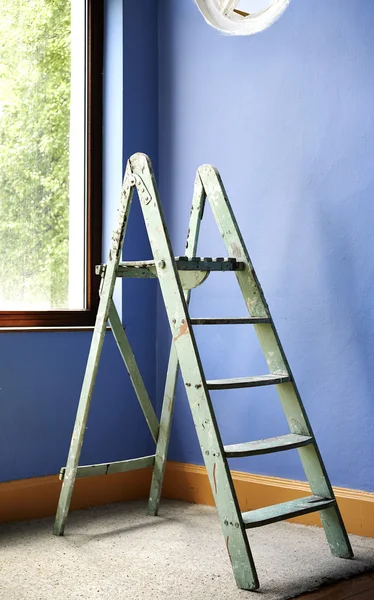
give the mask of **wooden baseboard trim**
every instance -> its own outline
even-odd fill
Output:
[[[310,494],[309,485],[303,482],[252,474],[236,471],[231,471],[240,506],[242,511],[252,510],[273,504],[284,502]],[[168,461],[163,491],[163,495],[168,498],[178,499],[197,504],[213,505],[213,499],[207,474],[205,467],[189,464]],[[334,487],[335,492],[345,525],[349,533],[370,537],[374,537],[374,493]],[[321,525],[317,512],[293,519],[293,522],[309,525]]]
[[[30,479],[0,483],[0,523],[46,517],[55,515],[61,484],[57,475]],[[72,510],[118,502],[142,499],[148,496],[151,481],[152,467],[129,472],[77,479],[74,490],[71,506]],[[307,484],[297,481],[232,471],[233,479],[242,512],[308,495],[309,489]],[[205,466],[168,461],[167,465],[163,490],[163,497],[199,504],[213,505],[213,499]],[[349,533],[370,537],[374,537],[374,494],[343,488],[334,488],[344,521]],[[309,525],[320,525],[318,514],[314,513],[293,520],[296,522]]]
[[[0,483],[0,523],[46,517],[55,515],[61,487],[60,479],[56,475],[29,479]],[[71,510],[103,505],[110,503],[134,500],[148,497],[152,473],[152,467],[122,473],[76,479],[71,505]]]

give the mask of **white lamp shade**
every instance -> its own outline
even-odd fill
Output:
[[[208,24],[222,32],[229,35],[251,35],[262,31],[274,23],[283,13],[289,4],[291,0],[195,0],[198,7]]]

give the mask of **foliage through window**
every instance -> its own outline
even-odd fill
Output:
[[[0,308],[3,324],[45,324],[53,322],[67,324],[87,324],[95,304],[94,295],[97,291],[93,278],[94,259],[99,260],[99,223],[90,224],[94,211],[99,218],[100,208],[92,204],[100,202],[99,195],[92,197],[94,169],[89,161],[101,164],[101,148],[101,100],[97,101],[97,108],[91,105],[94,87],[101,98],[102,18],[98,0],[0,0]],[[96,132],[92,128],[93,111],[96,119]],[[72,311],[81,313],[72,318]]]

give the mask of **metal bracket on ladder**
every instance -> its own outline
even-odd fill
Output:
[[[168,448],[178,369],[180,368],[222,528],[237,585],[241,589],[256,590],[260,585],[245,530],[315,511],[319,512],[332,554],[344,558],[352,558],[353,552],[316,441],[269,311],[265,298],[246,249],[220,177],[211,165],[200,166],[196,178],[186,248],[186,256],[174,258],[150,161],[144,154],[135,154],[128,161],[107,264],[98,267],[97,272],[102,278],[99,306],[66,467],[61,470],[62,487],[54,528],[55,535],[63,535],[76,477],[107,474],[154,466],[148,508],[149,514],[156,515],[158,511]],[[108,320],[156,446],[155,455],[112,463],[84,466],[78,465],[94,385]],[[170,354],[161,417],[158,421],[112,298],[116,277],[158,278],[173,338]],[[229,458],[285,451],[294,448],[298,450],[311,490],[311,496],[241,514],[228,463]],[[278,437],[223,446],[209,390],[232,389],[275,384],[291,431]],[[193,326],[235,324],[254,326],[268,365],[269,373],[262,376],[206,381],[193,330]],[[190,318],[188,308],[191,290],[205,281],[211,271],[234,272],[250,316],[239,318]],[[120,262],[134,186],[137,190],[153,255],[153,261]],[[198,258],[196,253],[201,220],[207,198],[210,204],[228,254],[228,258]]]

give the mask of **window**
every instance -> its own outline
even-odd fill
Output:
[[[221,31],[233,35],[250,35],[262,31],[274,23],[282,14],[289,4],[290,0],[195,0],[201,12],[208,23]]]
[[[0,0],[0,326],[76,326],[93,324],[98,303],[98,279],[95,275],[95,265],[101,262],[102,112],[103,10],[103,0]]]

